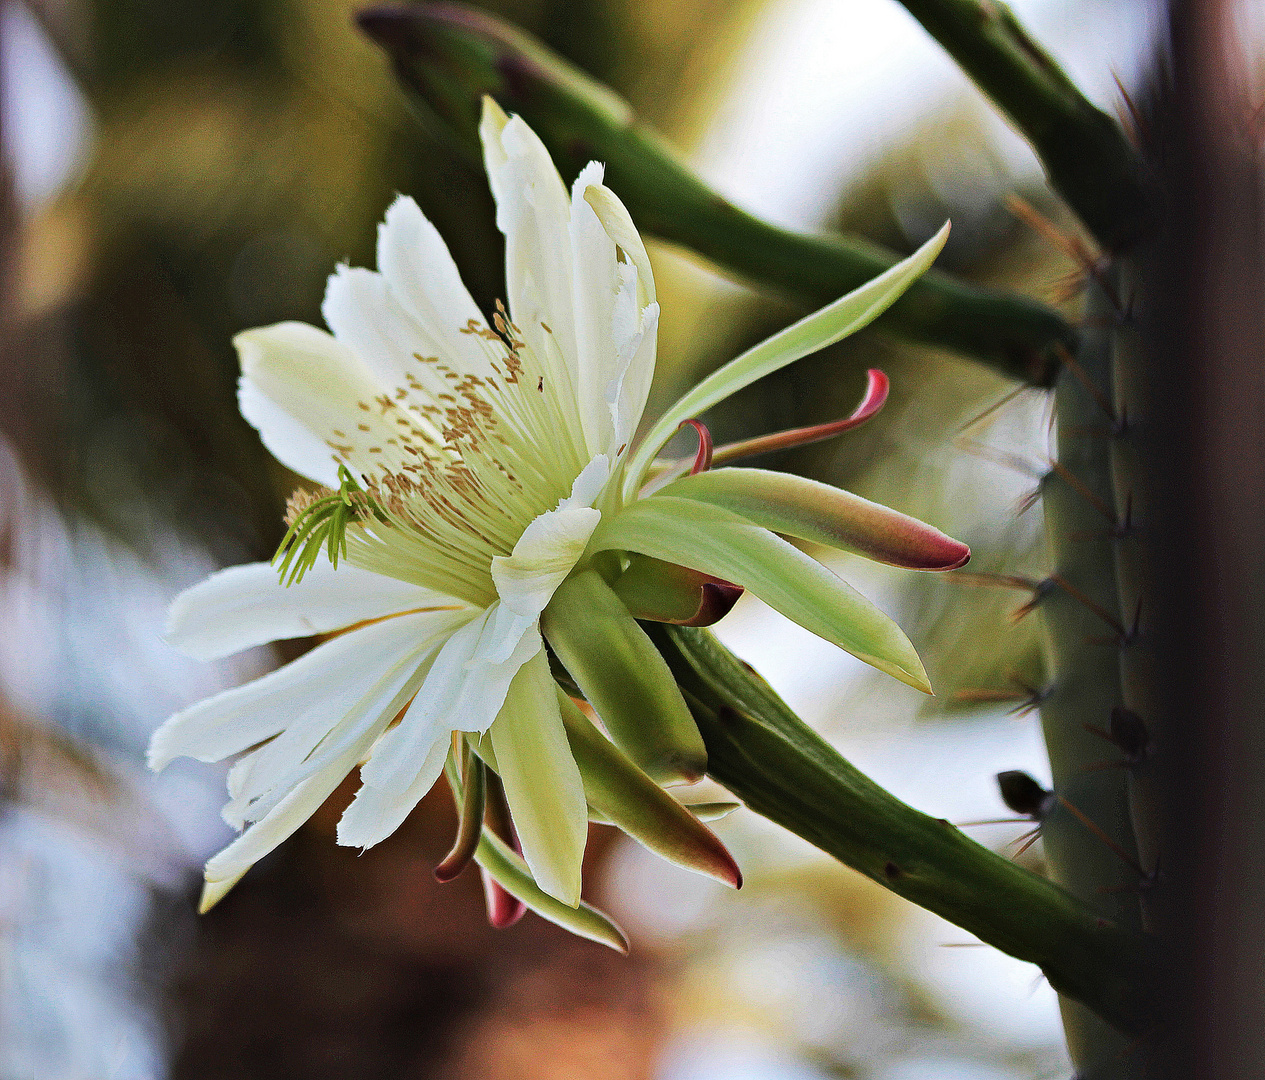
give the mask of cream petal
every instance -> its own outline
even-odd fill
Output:
[[[410,655],[435,632],[444,632],[456,619],[468,617],[464,613],[434,612],[404,615],[358,629],[324,643],[293,662],[261,678],[208,698],[172,716],[152,736],[149,749],[150,768],[160,769],[177,756],[186,756],[212,762],[236,754],[285,730],[296,714],[314,702],[323,703],[331,730],[395,663]]]
[[[338,471],[339,458],[325,440],[304,426],[268,397],[248,378],[243,376],[239,381],[237,397],[240,413],[258,432],[265,447],[278,461],[299,475],[324,486],[337,489],[340,482]]]
[[[381,273],[342,265],[328,278],[322,313],[336,339],[360,357],[386,395],[377,408],[400,441],[430,439],[442,444],[442,434],[424,411],[438,394],[449,394],[452,388],[442,369],[484,376],[493,373],[489,361],[493,354],[483,351],[483,339],[476,334],[462,335],[466,343],[462,352],[454,355],[446,344],[429,333],[402,305]]]
[[[366,848],[373,846],[394,832],[434,784],[442,770],[449,748],[446,732],[437,732],[410,785],[402,791],[387,787],[379,787],[362,784],[352,802],[343,814],[337,826],[337,843],[347,846]]]
[[[597,454],[592,458],[573,482],[570,495],[559,503],[559,509],[575,506],[589,507],[593,505],[602,493],[611,475],[610,459],[604,454]]]
[[[221,570],[177,596],[168,611],[167,642],[195,659],[210,660],[271,641],[326,633],[358,622],[422,608],[463,608],[464,602],[434,591],[367,571],[343,561],[335,569],[323,554],[300,581],[286,587],[271,563],[246,564]]]
[[[602,184],[590,184],[584,190],[583,197],[594,211],[610,239],[623,251],[636,269],[641,293],[638,299],[639,305],[644,306],[657,300],[652,268],[648,254],[639,234],[626,208],[611,189]]]
[[[612,435],[610,388],[619,380],[619,343],[615,340],[616,304],[622,284],[615,243],[610,239],[593,209],[584,196],[589,187],[601,184],[603,170],[600,164],[591,161],[582,171],[574,184],[568,229],[572,256],[572,284],[578,369],[579,375],[577,389],[579,412],[586,442],[591,453],[609,451]]]
[[[402,798],[416,778],[419,765],[432,741],[452,730],[485,731],[502,707],[510,682],[521,666],[543,647],[536,621],[515,615],[498,602],[451,635],[438,654],[420,690],[398,725],[386,733],[374,748],[361,773],[363,784],[388,789],[385,798]]]
[[[434,225],[428,221],[412,198],[400,195],[387,210],[384,222],[379,226],[377,250],[378,268],[388,285],[391,294],[435,343],[435,351],[458,371],[483,375],[489,373],[488,356],[479,337],[463,331],[471,321],[482,325],[487,321],[460,279],[460,275],[447,247]]]
[[[240,836],[207,862],[205,873],[209,888],[204,893],[200,909],[204,911],[220,899],[253,864],[273,850],[299,828],[333,792],[356,763],[362,747],[356,747],[297,786],[263,818],[251,826]]]
[[[565,380],[574,393],[577,360],[572,293],[571,254],[567,244],[558,242],[566,235],[571,209],[567,191],[542,142],[520,117],[509,118],[490,98],[485,97],[480,133],[489,181],[497,207],[497,226],[506,237],[506,281],[509,310],[514,321],[543,362],[550,362],[550,349],[540,342],[542,333],[550,335],[557,346],[555,380]]]
[[[613,389],[612,418],[614,430],[612,441],[612,455],[622,456],[630,443],[644,411],[656,366],[657,333],[660,308],[657,303],[652,303],[640,312],[640,324],[636,336],[627,347],[627,357],[621,362],[621,370]]]
[[[511,684],[504,704],[489,731],[499,771],[526,862],[542,890],[574,908],[579,903],[582,861],[587,835],[587,804],[579,770],[572,755],[559,710],[557,694],[544,650],[521,667]]]
[[[361,358],[330,335],[305,323],[289,322],[242,332],[233,339],[241,360],[243,415],[260,430],[264,443],[284,464],[307,462],[315,439],[325,441],[329,452],[363,475],[375,474],[384,464],[398,470],[403,457],[391,444],[399,432],[387,416],[389,399]],[[264,398],[289,418],[287,423],[275,425],[276,411],[258,408]],[[291,446],[296,426],[307,433],[303,443]]]
[[[557,588],[571,571],[583,553],[590,537],[601,520],[601,513],[592,507],[564,506],[538,516],[528,525],[515,545],[512,555],[493,557],[491,573],[502,604],[518,614],[533,619],[541,613]]]
[[[231,788],[233,816],[249,820],[265,815],[293,788],[355,745],[365,745],[365,737],[376,738],[416,694],[430,668],[433,657],[447,635],[447,629],[423,638],[398,658],[348,711],[332,722],[327,703],[318,699],[296,715],[279,736],[250,753],[244,760],[250,764],[240,775],[235,775]]]

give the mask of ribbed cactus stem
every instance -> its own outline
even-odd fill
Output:
[[[1159,881],[1163,803],[1159,795],[1156,720],[1161,712],[1154,697],[1158,683],[1148,633],[1153,597],[1149,584],[1148,512],[1152,501],[1147,482],[1147,437],[1150,429],[1145,410],[1144,374],[1146,361],[1138,314],[1132,310],[1134,296],[1142,291],[1133,284],[1143,266],[1141,254],[1120,261],[1120,294],[1123,306],[1114,331],[1113,397],[1115,414],[1110,445],[1112,478],[1120,521],[1115,544],[1116,577],[1127,633],[1119,652],[1122,698],[1129,713],[1119,718],[1117,746],[1127,784],[1131,817],[1140,863],[1147,872],[1140,895],[1146,928],[1162,930],[1164,893]]]
[[[1077,897],[1122,928],[1135,929],[1141,925],[1135,843],[1129,815],[1126,777],[1121,769],[1102,765],[1116,756],[1110,743],[1090,728],[1107,731],[1113,710],[1123,706],[1119,656],[1124,628],[1118,600],[1115,555],[1117,523],[1110,463],[1111,419],[1105,408],[1111,377],[1115,313],[1101,289],[1091,285],[1080,349],[1062,372],[1054,390],[1058,425],[1058,464],[1043,481],[1044,508],[1057,585],[1045,592],[1040,606],[1047,636],[1053,679],[1042,705],[1041,717],[1056,793],[1063,800],[1043,822],[1042,833],[1051,876]],[[1129,1044],[1081,1007],[1064,999],[1063,1010],[1070,1051],[1082,1079],[1133,1075]]]

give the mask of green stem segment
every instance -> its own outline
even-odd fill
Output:
[[[639,228],[701,254],[737,274],[789,292],[817,306],[851,291],[894,265],[900,257],[857,238],[797,234],[768,224],[738,209],[697,178],[659,137],[636,121],[628,104],[522,32],[479,11],[438,3],[405,8],[375,8],[360,15],[360,27],[391,54],[397,74],[412,98],[469,152],[478,153],[477,128],[483,94],[492,95],[505,110],[521,114],[544,141],[564,177],[571,180],[590,159],[605,162],[607,183],[627,205]],[[973,286],[933,269],[918,282],[875,324],[893,335],[974,358],[1012,378],[1049,386],[1057,370],[1055,345],[1074,345],[1076,333],[1052,308],[1023,297]]]
[[[1108,251],[1118,251],[1142,237],[1151,222],[1153,212],[1141,161],[1114,120],[1093,105],[1000,0],[900,0],[911,13],[1031,143],[1043,163],[1052,187],[1063,197],[1097,239]]]
[[[1117,521],[1110,460],[1112,418],[1108,411],[1112,371],[1115,312],[1101,290],[1094,289],[1088,298],[1082,346],[1073,364],[1066,365],[1054,392],[1058,423],[1058,466],[1046,476],[1042,486],[1047,533],[1060,587],[1043,592],[1039,605],[1048,641],[1052,679],[1041,706],[1041,720],[1056,793],[1065,800],[1042,824],[1044,847],[1052,878],[1092,909],[1129,931],[1141,928],[1137,850],[1130,820],[1125,769],[1104,764],[1120,755],[1101,733],[1109,730],[1113,710],[1122,705],[1119,656],[1126,630],[1119,606],[1115,559]],[[1071,1056],[1082,1076],[1132,1076],[1139,1065],[1127,1042],[1073,1004],[1064,1002],[1064,1019]]]
[[[647,626],[686,693],[709,751],[709,774],[754,809],[889,889],[951,921],[1012,956],[1038,964],[1056,989],[1082,1002],[1123,1032],[1137,1035],[1149,1026],[1149,1004],[1144,989],[1145,940],[1104,918],[1054,884],[975,843],[950,824],[914,810],[862,775],[791,711],[765,682],[702,628]]]

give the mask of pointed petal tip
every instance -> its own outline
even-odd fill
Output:
[[[715,846],[714,859],[711,866],[703,870],[707,875],[735,890],[741,889],[744,880],[742,870],[726,846],[717,839]]]
[[[198,915],[205,915],[226,896],[246,872],[245,870],[233,876],[220,880],[214,880],[207,878],[204,883],[198,906]]]

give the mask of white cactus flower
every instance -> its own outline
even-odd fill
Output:
[[[279,461],[329,490],[295,496],[281,570],[266,562],[226,569],[179,596],[170,613],[170,641],[207,660],[276,639],[344,631],[274,673],[185,709],[154,733],[149,760],[156,769],[180,754],[206,761],[241,755],[231,769],[225,819],[245,832],[207,864],[204,909],[305,820],[359,766],[361,786],[337,827],[339,843],[368,848],[393,832],[437,779],[456,732],[465,732],[502,781],[526,866],[503,844],[484,851],[484,868],[538,885],[540,904],[579,910],[581,860],[595,787],[568,741],[571,702],[555,690],[546,638],[633,767],[659,782],[700,776],[706,755],[679,690],[633,616],[654,617],[628,597],[681,587],[663,568],[719,578],[751,589],[789,617],[912,685],[928,688],[917,655],[897,626],[840,580],[774,532],[826,541],[905,565],[940,569],[963,561],[965,548],[920,523],[822,485],[752,469],[720,469],[644,491],[654,454],[681,423],[753,380],[850,333],[883,311],[935,259],[944,233],[882,277],[744,354],[689,393],[633,445],[654,370],[658,308],[649,259],[627,212],[590,163],[568,193],[537,135],[487,100],[481,130],[485,160],[506,245],[508,308],[488,323],[465,289],[443,240],[409,197],[396,199],[378,233],[378,272],[340,267],[330,279],[322,311],[332,333],[294,322],[239,334],[241,410]],[[699,868],[728,875],[713,852]]]

